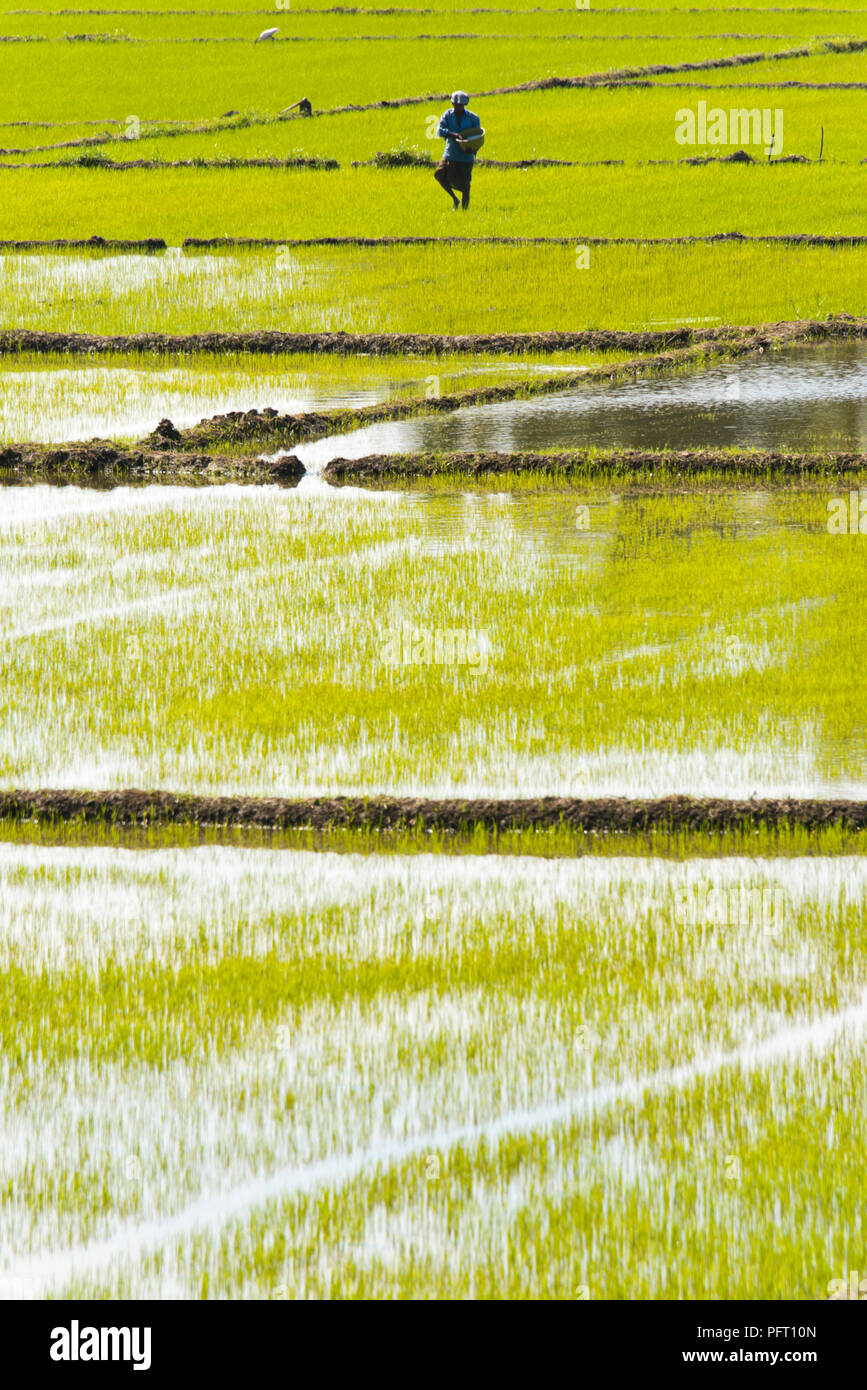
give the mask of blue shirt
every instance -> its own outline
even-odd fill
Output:
[[[479,117],[465,108],[461,122],[452,106],[440,118],[437,135],[447,141],[444,152],[444,157],[452,161],[474,163],[475,154],[461,147],[453,137],[456,132],[467,133],[473,128],[481,129],[481,122]]]

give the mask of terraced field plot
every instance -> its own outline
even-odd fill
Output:
[[[373,424],[297,446],[297,454],[309,468],[321,468],[337,457],[351,460],[380,455],[448,455],[496,450],[517,456],[526,451],[567,452],[577,445],[593,450],[670,449],[699,451],[710,447],[815,453],[867,449],[867,353],[861,343],[837,343],[832,346],[781,350],[748,362],[723,361],[697,370],[635,376],[627,369],[623,381],[601,386],[591,375],[580,376],[595,365],[577,366],[578,384],[560,391],[522,397],[488,404],[469,405],[453,411]],[[643,480],[648,487],[654,480],[650,473]]]
[[[6,1166],[3,1275],[21,1295],[296,1298],[312,1296],[823,1297],[863,1235],[858,1166],[842,1157],[863,1148],[865,872],[862,859],[691,862],[360,857],[229,849],[134,852],[4,847],[0,856],[3,973]]]
[[[443,393],[574,372],[577,366],[622,361],[626,353],[572,353],[483,360],[471,354],[370,360],[360,372],[358,362],[334,357],[326,363],[316,354],[255,357],[240,353],[166,360],[165,356],[115,355],[99,361],[58,355],[52,363],[43,356],[17,356],[0,374],[0,417],[4,442],[12,443],[25,438],[49,442],[100,437],[132,441],[148,433],[159,419],[168,417],[181,428],[196,424],[201,418],[255,403],[289,413],[364,406],[383,400],[422,396],[433,381]]]
[[[862,794],[866,751],[858,695],[865,656],[858,618],[862,561],[857,536],[828,534],[828,500],[842,488],[632,498],[600,485],[548,492],[365,492],[331,489],[311,478],[294,490],[266,487],[116,489],[104,494],[39,486],[4,490],[1,541],[5,582],[2,655],[5,709],[0,729],[0,776],[7,786],[161,787],[177,791],[279,794],[396,792],[438,795]]]
[[[443,246],[425,245],[291,247],[280,245],[243,251],[171,251],[167,254],[121,256],[97,252],[8,252],[0,258],[0,283],[7,312],[1,327],[110,334],[256,331],[270,326],[300,332],[505,333],[587,329],[675,329],[683,325],[770,323],[843,312],[867,317],[863,248],[752,243],[683,246],[589,244],[585,249],[591,273],[578,270],[574,244],[461,246],[462,296],[456,297],[443,270]],[[385,364],[354,358],[352,372],[362,392]],[[393,357],[389,365],[394,376],[407,375],[406,361]],[[588,359],[574,353],[558,360],[582,364]]]

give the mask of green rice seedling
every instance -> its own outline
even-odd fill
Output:
[[[857,1172],[836,1157],[863,1142],[864,931],[867,884],[863,859],[592,860],[349,856],[213,848],[136,851],[0,846],[0,969],[4,986],[2,1096],[5,1148],[3,1283],[21,1296],[297,1297],[314,1296],[821,1297],[849,1254]],[[835,1077],[835,1117],[827,1121],[827,1075]]]
[[[0,327],[100,333],[242,331],[266,328],[311,331],[480,333],[615,328],[673,328],[686,324],[750,324],[841,312],[867,316],[866,249],[731,244],[723,246],[589,246],[589,270],[577,270],[576,246],[486,246],[462,248],[466,291],[457,301],[441,275],[442,246],[288,248],[279,246],[256,251],[130,256],[77,253],[8,253],[0,259],[0,280],[5,308]]]
[[[774,827],[759,825],[724,831],[658,828],[647,832],[577,832],[564,825],[553,828],[495,832],[481,825],[459,831],[411,827],[396,832],[370,828],[280,831],[256,827],[235,827],[181,822],[169,825],[128,826],[107,818],[101,821],[56,820],[37,815],[27,819],[0,819],[0,840],[13,845],[107,847],[140,850],[211,847],[264,849],[276,853],[292,849],[336,854],[529,856],[547,859],[582,857],[645,858],[649,856],[675,860],[739,856],[773,858],[848,856],[863,854],[867,845],[867,832],[850,829],[839,824],[804,827],[787,823]]]
[[[762,87],[723,85],[719,79],[711,89],[683,85],[629,86],[524,92],[480,98],[477,104],[489,136],[476,166],[479,179],[490,161],[552,160],[588,164],[605,160],[634,166],[633,180],[641,180],[645,164],[679,161],[704,154],[725,155],[741,147],[760,163],[767,158],[761,130],[761,111],[782,109],[777,155],[799,152],[814,160],[818,157],[820,129],[825,129],[824,159],[858,164],[864,153],[858,122],[862,94],[857,91],[797,89],[778,91]],[[442,146],[434,134],[442,103],[433,100],[425,104],[318,116],[315,120],[291,122],[267,117],[239,124],[233,119],[186,131],[177,124],[143,128],[133,150],[124,139],[123,127],[106,129],[110,143],[100,147],[116,159],[131,158],[178,160],[194,157],[286,157],[295,151],[338,160],[341,165],[376,161],[377,153],[403,147],[415,159],[438,157]],[[733,142],[729,148],[678,144],[676,137],[682,108],[696,112],[701,100],[707,110],[759,110],[759,140],[755,144],[752,124]],[[25,156],[37,162],[68,159],[71,150],[46,148]],[[37,146],[69,136],[37,130],[27,133]],[[82,130],[81,138],[95,139],[92,130]],[[425,186],[421,170],[418,197]]]
[[[567,832],[235,832],[195,826],[130,830],[98,824],[0,823],[0,1117],[4,1138],[0,1292],[17,1297],[299,1298],[306,1297],[823,1298],[861,1260],[865,1074],[867,873],[863,832],[782,828],[591,836]],[[0,515],[0,785],[268,794],[864,796],[865,776],[860,481],[676,478],[665,462],[650,476],[446,478],[363,491],[306,477],[298,487],[2,488]],[[762,84],[858,82],[864,54],[829,50],[828,38],[863,39],[865,19],[814,0],[812,11],[665,4],[652,12],[584,12],[547,0],[531,11],[431,9],[429,0],[365,0],[363,14],[330,14],[331,0],[308,0],[277,43],[254,46],[262,0],[216,17],[198,0],[182,15],[135,15],[142,0],[113,0],[121,15],[4,14],[4,163],[56,161],[62,168],[2,168],[2,240],[158,236],[174,245],[164,257],[5,254],[0,263],[4,327],[128,334],[265,328],[496,333],[565,327],[665,327],[866,313],[864,248],[774,244],[650,245],[650,238],[863,234],[856,91]],[[541,356],[7,358],[0,372],[3,441],[97,433],[133,440],[156,423],[252,406],[313,410],[548,376],[601,358],[571,353]],[[624,160],[609,167],[502,169],[479,162],[466,238],[563,237],[563,245],[461,245],[462,295],[441,271],[456,229],[424,169],[356,167],[391,149],[430,153],[430,120],[459,76],[475,92],[544,78],[729,60],[752,50],[763,62],[648,76],[651,84],[504,93],[484,99],[488,159]],[[786,108],[785,150],[811,156],[822,125],[824,165],[675,167],[674,114],[696,100]],[[539,437],[542,404],[418,420],[300,447],[311,466],[375,437],[391,448],[410,437],[450,454],[466,428],[511,450]],[[434,246],[289,248],[283,239],[435,236]],[[267,250],[181,255],[184,237],[267,237]],[[242,160],[288,154],[338,159],[341,169],[248,169]],[[278,120],[304,94],[321,110],[412,97],[411,105]],[[124,156],[161,161],[155,169],[117,169]],[[831,410],[817,422],[817,448],[828,449]]]
[[[432,386],[442,394],[574,371],[577,366],[622,361],[626,353],[571,352],[548,355],[531,354],[520,360],[463,355],[382,357],[303,354],[276,356],[241,354],[166,357],[116,354],[101,358],[21,355],[7,360],[0,375],[0,439],[10,443],[25,440],[59,442],[93,437],[136,440],[149,433],[160,419],[169,418],[180,428],[192,426],[202,418],[224,412],[266,406],[288,413],[362,406],[401,396],[423,396]]]
[[[308,44],[265,44],[258,47],[230,42],[205,45],[208,60],[191,62],[189,45],[144,41],[108,43],[40,43],[40,79],[35,83],[30,44],[4,44],[4,90],[19,119],[100,119],[136,114],[143,120],[189,119],[218,116],[227,109],[278,111],[308,92],[297,93],[299,63],[303,62],[304,82],[319,109],[452,91],[456,68],[464,71],[474,91],[534,81],[551,69],[555,42],[551,37],[518,35],[500,39],[488,37],[474,43],[439,31],[427,19],[426,29],[433,35],[426,43],[410,37],[376,44],[360,39],[334,44],[332,35]],[[557,64],[566,77],[667,62],[698,61],[743,52],[744,39],[663,38],[567,42]],[[762,40],[758,51],[772,53],[792,46],[787,37]]]
[[[610,40],[632,42],[640,39],[669,40],[674,44],[697,39],[711,42],[719,38],[813,40],[826,37],[859,36],[866,32],[863,16],[854,11],[834,10],[817,24],[816,10],[771,11],[735,9],[737,34],[722,34],[725,9],[683,10],[657,6],[652,10],[621,8],[613,12],[566,6],[560,1],[548,6],[533,5],[527,14],[515,4],[492,5],[467,12],[455,4],[445,4],[439,13],[459,16],[466,36],[548,37],[565,43]],[[241,6],[224,6],[222,13],[187,5],[180,14],[151,4],[146,14],[116,6],[113,13],[82,10],[75,16],[13,10],[0,16],[0,35],[64,39],[72,32],[106,42],[128,39],[167,42],[199,41],[249,43],[254,23]],[[280,41],[301,43],[327,39],[334,43],[361,37],[380,40],[410,37],[434,43],[439,35],[431,23],[429,0],[414,14],[412,5],[386,6],[382,13],[370,5],[336,14],[315,6],[292,6],[291,27],[278,25]],[[253,14],[264,15],[261,5]]]
[[[865,776],[858,693],[864,659],[858,614],[859,537],[827,529],[836,482],[793,493],[757,489],[662,496],[590,495],[469,491],[423,495],[326,488],[314,479],[298,488],[145,489],[96,494],[70,489],[4,489],[2,658],[5,706],[0,724],[0,777],[6,786],[150,787],[204,793],[290,794],[404,792],[423,795],[666,794],[860,795]]]
[[[455,236],[447,202],[417,169],[342,168],[338,171],[260,168],[118,169],[57,168],[0,170],[5,198],[4,227],[8,239],[91,237],[96,225],[104,237],[160,237],[177,246],[186,238],[259,237],[275,241],[310,238]],[[838,236],[862,234],[861,169],[847,164],[769,168],[764,162],[755,166],[649,166],[638,180],[630,167],[532,168],[519,172],[480,167],[474,183],[471,235],[483,238],[560,237],[569,242],[576,271],[575,247],[596,236],[652,239],[737,232],[753,236],[804,234]],[[576,273],[573,298],[584,294]],[[673,206],[679,208],[676,225],[670,217]]]

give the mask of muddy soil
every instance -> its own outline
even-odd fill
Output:
[[[298,799],[193,796],[131,789],[115,791],[11,791],[0,793],[0,819],[95,822],[128,825],[198,824],[281,829],[324,829],[331,828],[393,830],[416,828],[457,832],[479,826],[498,831],[563,827],[586,833],[638,833],[655,829],[731,831],[740,828],[799,826],[808,829],[836,826],[854,830],[867,828],[867,802],[846,800],[769,799],[749,801],[675,796],[654,800],[619,798],[588,799],[552,798],[509,800],[446,800],[400,797],[321,797]]]
[[[718,472],[728,475],[792,477],[867,474],[867,454],[847,453],[815,455],[766,452],[680,451],[596,450],[554,454],[524,453],[480,453],[371,455],[355,459],[334,458],[327,464],[323,474],[328,482],[339,485],[402,479],[416,480],[454,475],[469,477],[523,472],[550,477],[617,475],[645,479],[657,473],[678,477]]]
[[[21,329],[0,330],[0,357],[22,353],[96,356],[121,353],[192,354],[246,353],[260,355],[322,354],[351,355],[516,355],[579,351],[629,351],[651,354],[695,345],[726,348],[738,342],[746,352],[771,345],[867,337],[867,319],[843,314],[824,320],[799,320],[752,326],[685,327],[651,331],[598,330],[449,335],[442,334],[255,331],[230,333],[100,335]],[[148,250],[165,249],[164,243],[108,243],[95,238],[88,242],[58,242],[49,244],[64,247],[96,247]],[[34,243],[0,243],[0,249],[25,249]]]
[[[476,168],[484,167],[504,170],[543,167],[576,167],[589,168],[593,167],[624,166],[626,161],[618,159],[609,159],[590,161],[576,161],[553,158],[538,157],[509,160],[499,160],[478,155],[475,164]],[[399,169],[412,168],[433,171],[436,166],[430,154],[418,155],[408,151],[378,152],[372,159],[351,162],[352,168],[372,167],[383,169]],[[677,161],[658,161],[673,163]]]
[[[119,137],[113,132],[106,132],[106,134],[81,137],[70,140],[53,142],[48,144],[19,147],[0,147],[0,157],[24,156],[64,149],[96,147],[111,142],[115,142]]]
[[[254,168],[327,170],[336,170],[341,167],[336,159],[302,156],[282,159],[275,157],[190,158],[185,160],[140,159],[122,160],[95,156],[88,159],[73,161],[25,161],[0,163],[0,169],[56,169],[81,168],[103,170],[109,172],[136,169],[158,170],[169,169],[217,169]]]
[[[264,331],[230,333],[101,335],[17,329],[0,331],[0,356],[21,353],[73,354],[90,356],[129,352],[157,354],[195,354],[244,353],[261,355],[306,354],[365,355],[520,354],[577,350],[604,351],[626,350],[651,353],[665,348],[686,346],[695,341],[705,341],[709,330],[685,328],[665,331],[623,332],[605,330],[457,335],[405,333],[352,334],[341,332],[298,332]],[[748,330],[734,328],[718,332],[736,335]]]
[[[326,466],[323,477],[334,486],[350,486],[448,477],[477,478],[524,472],[546,478],[617,477],[651,483],[656,479],[662,483],[715,473],[724,479],[763,477],[781,479],[867,475],[867,454],[847,453],[814,455],[755,452],[610,450],[549,454],[527,453],[482,453],[371,455],[356,459],[333,458]],[[0,483],[40,482],[112,485],[139,482],[215,483],[229,481],[296,483],[305,473],[305,467],[293,453],[272,461],[257,455],[220,455],[174,448],[181,435],[166,421],[140,445],[125,447],[101,440],[55,445],[23,444],[0,448]],[[167,424],[171,432],[158,433]]]
[[[338,246],[365,248],[432,245],[457,246],[573,246],[576,238],[555,236],[475,237],[421,235],[417,236],[329,236],[296,238],[242,237],[183,238],[182,249],[189,251],[206,250],[268,249],[284,246],[298,249]],[[34,340],[33,351],[39,351],[38,341],[52,339],[61,343],[41,349],[47,351],[117,351],[128,343],[134,348],[151,343],[168,343],[167,351],[211,351],[209,347],[196,347],[195,343],[225,339],[256,341],[284,335],[287,339],[325,341],[336,337],[360,344],[367,336],[375,338],[390,335],[240,333],[236,334],[165,335],[145,334],[104,338],[100,335],[54,334],[19,330],[0,333],[0,353],[11,350],[2,343],[15,341],[17,335]],[[835,248],[867,245],[867,234],[832,235],[800,233],[754,235],[733,231],[694,236],[650,237],[582,237],[582,243],[591,246],[685,246],[728,243],[770,244]],[[76,250],[102,250],[120,254],[162,252],[169,248],[163,238],[151,237],[138,240],[109,239],[97,235],[84,239],[38,239],[0,240],[0,251],[69,249]],[[557,336],[557,334],[527,334],[505,335],[517,341]],[[77,347],[76,342],[108,342],[105,348]],[[559,335],[572,340],[583,337],[581,333]],[[402,335],[397,337],[424,339],[432,335]],[[300,351],[306,348],[266,349]],[[349,346],[346,351],[365,350]],[[467,335],[482,340],[485,335]],[[674,161],[655,161],[669,165]],[[253,345],[248,350],[262,350]]]
[[[251,249],[284,246],[300,248],[313,248],[326,246],[389,247],[416,245],[493,245],[516,246],[521,245],[574,246],[577,238],[556,236],[474,237],[420,235],[416,236],[329,236],[298,238],[233,237],[185,238],[181,246],[186,250]],[[849,247],[867,244],[867,235],[858,234],[834,235],[795,233],[753,235],[732,231],[692,236],[648,237],[581,237],[581,243],[590,246],[684,246],[726,243]]]
[[[70,249],[104,250],[114,252],[138,253],[163,251],[167,250],[167,243],[161,238],[147,238],[139,240],[109,239],[95,235],[85,239],[67,239],[59,238],[44,240],[0,240],[0,251]]]
[[[725,84],[727,90],[741,88],[749,90],[775,90],[787,88],[817,90],[867,90],[867,82],[821,82],[791,79],[780,81],[734,81]],[[709,91],[719,91],[720,83],[687,80],[676,83],[678,90],[686,88]],[[652,78],[644,80],[637,79],[630,81],[629,86],[637,88],[651,88],[671,85]]]
[[[645,165],[675,167],[682,165],[699,166],[725,164],[761,165],[768,167],[792,163],[807,164],[818,162],[801,155],[780,156],[771,160],[755,158],[742,149],[726,155],[705,155],[673,159],[653,159],[637,162],[637,168]],[[589,168],[604,167],[624,167],[627,161],[621,159],[575,160],[541,157],[504,160],[480,156],[476,160],[476,168],[492,168],[501,170],[524,169],[548,167]],[[411,156],[380,154],[370,160],[352,161],[351,168],[374,167],[382,169],[413,168],[431,171],[436,167],[430,155]],[[52,164],[20,164],[0,167],[56,167]]]
[[[23,444],[0,448],[0,480],[7,483],[25,480],[60,481],[68,482],[98,479],[110,481],[169,480],[286,482],[297,481],[306,471],[297,457],[291,455],[274,462],[255,456],[216,456],[205,453],[179,452],[171,448],[172,438],[156,431],[148,440],[128,448],[103,440],[57,445]]]

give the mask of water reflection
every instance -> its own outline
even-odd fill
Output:
[[[396,452],[521,451],[599,447],[692,449],[736,446],[792,451],[867,450],[867,345],[858,342],[788,350],[730,364],[719,364],[693,373],[600,387],[579,388],[544,398],[465,408],[447,415],[423,417],[371,427],[298,447],[296,451],[308,468],[319,469],[332,458]]]
[[[228,359],[192,360],[179,363],[95,364],[82,360],[71,366],[0,364],[0,439],[7,441],[61,442],[74,439],[103,438],[137,440],[150,433],[158,419],[169,417],[178,428],[190,428],[204,418],[229,411],[268,406],[286,414],[361,408],[400,395],[423,396],[432,365],[420,358],[409,375],[389,376],[375,362],[365,376],[355,361],[325,360],[316,372],[286,357],[273,361],[266,358],[239,362]],[[571,365],[484,359],[475,364],[450,365],[442,389],[470,389],[487,376],[549,376],[576,370]]]

